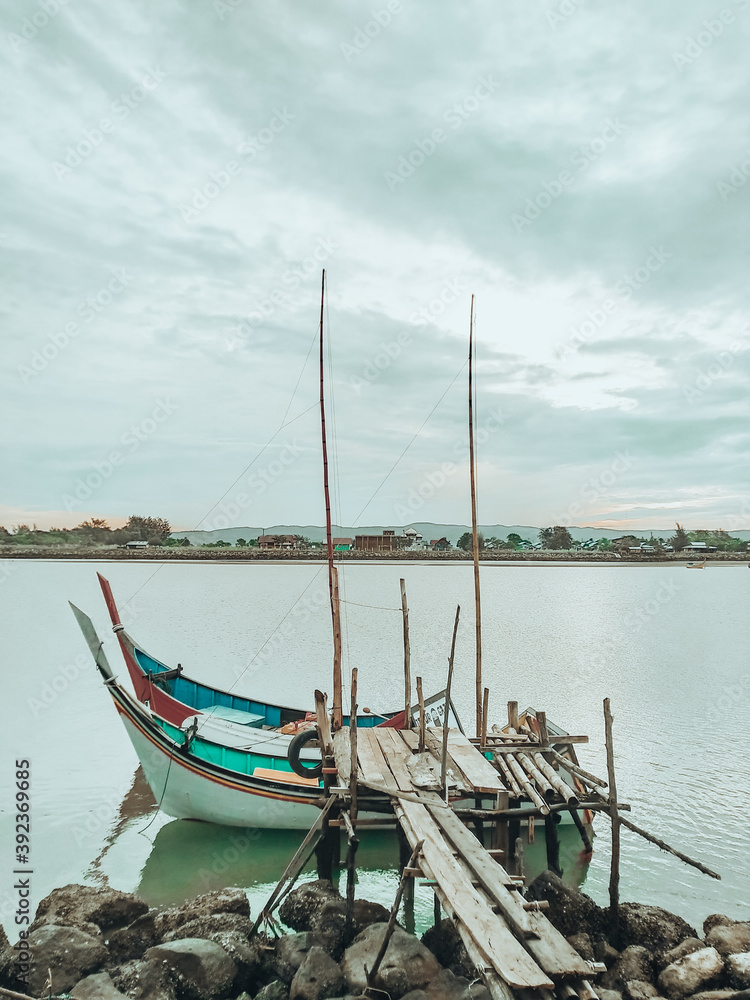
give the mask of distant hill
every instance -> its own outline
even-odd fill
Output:
[[[270,527],[235,527],[205,531],[173,531],[172,538],[186,538],[194,545],[223,541],[233,544],[240,538],[247,540],[259,537],[262,533],[300,535],[312,541],[325,541],[325,528],[317,525],[278,525]],[[438,524],[427,522],[413,522],[405,525],[375,525],[352,527],[333,525],[333,537],[353,537],[357,534],[380,534],[387,529],[395,530],[399,535],[404,528],[412,527],[427,540],[445,537],[454,546],[464,532],[470,530],[469,526],[456,524]],[[540,528],[535,526],[517,525],[479,525],[479,531],[486,537],[506,538],[509,533],[517,533],[524,539],[536,542]],[[590,538],[617,538],[626,533],[627,529],[607,529],[584,526],[572,526],[568,529],[574,539],[584,541]],[[640,537],[649,537],[652,533],[656,538],[667,539],[674,535],[674,530],[657,530],[645,529],[633,532]],[[733,537],[750,541],[750,531],[730,532]]]

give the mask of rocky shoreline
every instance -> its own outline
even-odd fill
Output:
[[[52,973],[51,995],[86,1000],[322,1000],[362,997],[367,987],[366,968],[372,968],[384,934],[389,913],[379,904],[356,900],[352,930],[347,933],[344,898],[326,881],[304,883],[288,895],[277,914],[291,933],[250,935],[252,924],[247,897],[240,888],[210,892],[171,909],[154,910],[132,893],[72,884],[53,891],[39,905],[35,917],[14,944],[0,927],[0,996],[49,997],[48,974]],[[618,930],[608,933],[608,914],[587,896],[564,885],[554,874],[544,871],[527,890],[527,898],[549,901],[548,918],[587,961],[603,963],[608,970],[591,979],[600,1000],[750,1000],[750,921],[739,922],[718,914],[705,918],[701,935],[681,918],[659,908],[636,903],[620,904]],[[447,919],[418,938],[396,925],[371,996],[401,1000],[489,1000],[489,995],[469,961],[452,922]]]

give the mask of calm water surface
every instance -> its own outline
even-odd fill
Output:
[[[13,805],[11,787],[15,757],[32,759],[32,906],[57,885],[81,881],[137,891],[157,906],[226,884],[246,887],[256,913],[302,837],[297,832],[252,833],[164,818],[135,776],[137,760],[67,606],[68,598],[92,616],[117,673],[125,675],[96,578],[96,569],[110,578],[129,630],[151,653],[219,686],[294,705],[311,703],[315,686],[330,690],[331,643],[325,568],[311,565],[14,562],[0,591],[3,627],[3,718],[0,763],[0,919],[12,935],[14,900]],[[502,722],[508,698],[537,707],[571,732],[589,734],[592,743],[577,750],[583,767],[605,776],[602,699],[613,701],[619,798],[631,804],[633,821],[720,872],[723,881],[713,881],[624,830],[621,897],[665,906],[698,925],[712,911],[747,919],[750,902],[749,746],[750,742],[750,574],[744,564],[689,571],[677,566],[546,566],[515,564],[483,567],[484,681],[491,690],[491,716]],[[444,687],[455,604],[462,606],[454,681],[455,701],[468,729],[473,721],[473,594],[471,566],[363,564],[342,567],[345,669],[359,667],[359,702],[375,710],[399,708],[402,697],[402,641],[398,578],[405,576],[409,598],[413,676],[422,674],[426,692]],[[359,894],[390,904],[395,893],[395,838],[381,833],[363,839]],[[609,857],[608,820],[599,817],[592,864],[582,867],[576,838],[563,843],[565,873],[602,904],[607,900]],[[417,889],[418,920],[428,921],[432,911],[431,892]]]

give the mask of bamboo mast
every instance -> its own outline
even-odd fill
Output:
[[[473,367],[474,345],[473,339],[474,325],[474,295],[472,295],[471,306],[468,369],[470,478],[472,527],[472,543],[474,574],[476,638],[476,738],[482,738],[482,701],[483,697],[482,676],[481,608],[478,551],[477,513],[475,473],[474,417],[473,404]]]
[[[342,727],[342,704],[341,637],[337,570],[334,566],[333,555],[331,513],[328,471],[328,461],[326,431],[324,393],[324,309],[325,287],[325,268],[322,272],[319,340],[320,376],[320,408],[324,489],[326,520],[326,532],[330,602],[331,606],[334,652],[333,677],[333,709],[332,730],[336,731]]]

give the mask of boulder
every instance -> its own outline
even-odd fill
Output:
[[[652,1000],[659,995],[657,988],[652,984],[648,982],[639,980],[630,980],[625,984],[623,992],[627,1000]]]
[[[687,938],[678,945],[668,951],[662,953],[658,956],[657,963],[660,970],[678,961],[685,956],[702,949],[706,947],[706,944],[698,938]]]
[[[213,1000],[226,994],[233,983],[237,973],[237,968],[224,950],[214,942],[198,939],[184,939],[158,945],[147,950],[144,956],[145,960],[165,963],[175,984],[177,994],[190,1000]]]
[[[600,936],[595,939],[593,943],[595,961],[604,963],[609,970],[619,956],[620,952],[610,944],[606,937]]]
[[[473,980],[476,976],[476,970],[468,955],[454,922],[446,918],[436,925],[432,925],[424,934],[421,939],[422,943],[432,952],[441,966],[451,970],[456,976],[463,976]]]
[[[750,951],[729,955],[726,960],[726,970],[730,984],[740,990],[750,989]]]
[[[104,943],[108,950],[110,958],[110,964],[120,964],[142,956],[146,949],[157,943],[157,937],[154,913],[146,913],[135,920],[128,926],[110,931],[104,934]]]
[[[107,971],[87,976],[72,988],[70,995],[76,1000],[128,1000],[127,996],[116,988]]]
[[[48,970],[52,970],[52,990],[57,993],[66,993],[89,973],[99,970],[107,960],[107,952],[100,939],[76,927],[68,927],[49,923],[41,925],[29,933],[28,942],[31,958],[29,975],[23,990],[34,995],[41,995],[48,976]]]
[[[148,911],[148,905],[132,894],[108,888],[70,884],[53,891],[40,902],[30,929],[34,930],[39,927],[50,924],[61,926],[76,927],[95,935],[104,930],[126,926]]]
[[[449,969],[444,969],[436,975],[426,987],[425,992],[429,1000],[489,1000],[489,993],[481,982],[472,981],[462,976],[456,976]]]
[[[440,971],[440,967],[432,952],[415,937],[396,925],[380,967],[378,987],[391,993],[392,1000],[396,1000],[412,990],[424,988]],[[363,994],[367,984],[364,966],[372,969],[386,932],[386,923],[378,923],[366,928],[346,951],[341,966],[352,993]]]
[[[735,990],[730,988],[719,989],[703,991],[693,995],[689,1000],[730,1000],[730,998],[739,998],[743,997],[743,993],[739,993]],[[747,1000],[746,996],[743,1000]]]
[[[343,901],[341,894],[337,891],[329,880],[317,880],[303,883],[287,895],[279,909],[279,918],[287,926],[296,931],[305,931],[313,929],[313,918],[325,904],[334,901]]]
[[[594,961],[595,959],[593,943],[589,934],[584,932],[571,935],[567,938],[568,942],[578,953],[585,961]]]
[[[255,1000],[288,1000],[289,996],[289,987],[284,983],[278,980],[275,980],[262,988],[256,995]]]
[[[723,914],[712,914],[707,916],[703,922],[703,931],[704,937],[716,926],[723,924],[731,925],[736,921]]]
[[[175,1000],[175,991],[174,982],[168,965],[160,960],[147,961],[139,960],[127,963],[118,970],[111,973],[118,989],[133,1000]]]
[[[354,900],[351,931],[347,932],[346,923],[346,901],[341,898],[329,898],[311,916],[311,930],[325,939],[325,948],[332,957],[339,960],[343,954],[344,949],[367,927],[374,923],[387,922],[389,918],[389,912],[382,905],[365,900]]]
[[[750,922],[734,922],[727,924],[715,925],[706,936],[706,945],[714,948],[721,954],[725,956],[746,952],[750,952]]]
[[[0,923],[0,953],[1,953],[10,947],[10,943],[6,933],[3,926]]]
[[[663,993],[671,1000],[680,1000],[718,983],[724,969],[724,963],[720,954],[712,947],[704,947],[685,956],[665,968],[659,976],[658,982]]]
[[[600,981],[603,987],[623,991],[626,984],[631,981],[652,983],[654,978],[653,957],[647,949],[639,945],[631,945],[623,950],[607,972],[603,974]]]
[[[327,998],[343,996],[346,991],[346,981],[338,964],[319,946],[311,946],[292,981],[289,993],[289,1000],[327,1000]]]
[[[538,876],[527,889],[526,898],[530,900],[545,900],[550,903],[546,915],[552,924],[565,936],[584,932],[593,935],[606,929],[607,915],[590,897],[571,887],[565,885],[560,878],[548,869]]]
[[[234,912],[222,912],[208,914],[190,919],[163,934],[161,938],[162,943],[189,938],[200,938],[213,939],[213,935],[223,932],[232,932],[242,934],[247,938],[252,927],[252,923],[249,916]]]
[[[422,990],[413,990],[403,996],[400,1000],[430,1000],[426,992]]]
[[[255,991],[268,981],[269,976],[274,977],[269,957],[270,953],[266,946],[266,940],[256,936],[249,940],[246,934],[229,931],[215,933],[209,938],[224,950],[237,967],[237,973],[234,985],[235,989],[243,989]]]
[[[621,946],[636,945],[644,946],[653,952],[668,951],[688,938],[697,938],[697,932],[681,918],[661,908],[637,903],[624,903],[619,906],[618,913],[620,942]]]
[[[597,986],[596,992],[600,1000],[622,1000],[622,993],[618,991]]]
[[[286,935],[277,940],[274,954],[271,959],[272,965],[279,979],[285,983],[290,984],[310,949],[314,946],[325,947],[325,941],[321,936],[313,932],[307,931],[294,934]]]
[[[235,913],[249,918],[250,911],[248,899],[243,889],[225,888],[200,895],[179,906],[164,910],[156,915],[156,928],[159,939],[186,923],[214,914],[223,913]]]

